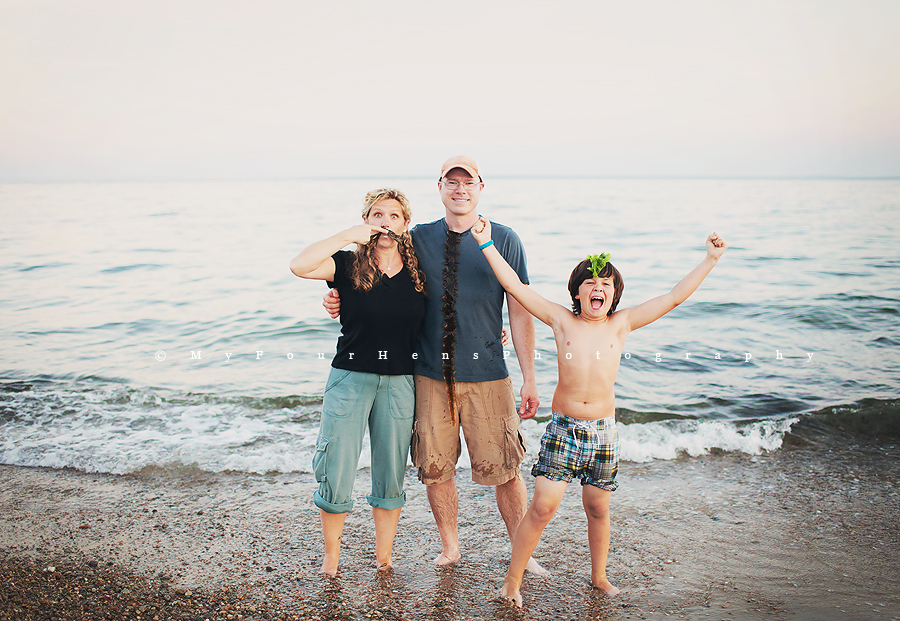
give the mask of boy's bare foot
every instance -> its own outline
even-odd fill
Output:
[[[530,558],[527,564],[526,563],[525,571],[541,577],[546,577],[551,575],[549,571],[540,566],[534,558]]]
[[[459,561],[461,555],[458,551],[454,552],[443,551],[439,556],[434,559],[434,564],[438,566],[447,566],[452,565]]]
[[[501,590],[501,597],[508,600],[517,607],[521,608],[523,605],[523,601],[518,587],[509,581],[506,580]]]
[[[377,564],[377,572],[387,572],[392,570],[392,560],[387,561],[383,562]]]
[[[620,593],[620,589],[617,588],[610,583],[607,578],[603,578],[598,580],[592,580],[592,586],[604,592],[608,597],[614,597]]]

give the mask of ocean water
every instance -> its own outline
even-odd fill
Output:
[[[415,222],[431,221],[444,215],[433,179],[350,179],[252,182],[4,184],[0,192],[0,463],[125,474],[148,468],[259,472],[309,472],[321,408],[321,396],[340,326],[320,308],[325,284],[297,279],[288,271],[288,261],[306,245],[358,222],[363,194],[376,186],[399,186],[411,198]],[[730,249],[698,291],[674,312],[629,336],[617,381],[617,412],[624,460],[641,461],[689,458],[715,451],[779,451],[786,437],[799,434],[808,440],[900,434],[900,180],[745,180],[489,179],[479,206],[482,214],[513,227],[525,243],[533,287],[548,298],[568,306],[567,278],[574,265],[588,254],[608,251],[625,278],[624,308],[665,292],[703,258],[705,236],[715,230],[728,240]],[[537,378],[542,403],[537,420],[522,423],[530,460],[535,459],[556,379],[555,349],[550,329],[537,322]],[[521,376],[510,344],[510,371],[518,391]]]

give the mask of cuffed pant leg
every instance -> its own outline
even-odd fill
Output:
[[[369,419],[369,429],[371,448],[372,493],[367,498],[368,503],[375,508],[390,510],[401,507],[405,501],[405,494],[403,484],[407,464],[414,417],[415,393],[413,378],[409,376],[380,376],[379,388],[376,394]]]
[[[364,436],[378,385],[378,375],[348,371],[334,368],[330,372],[323,401],[323,409],[316,453],[313,459],[313,468],[319,488],[313,496],[316,506],[329,513],[347,513],[353,508],[352,493]]]

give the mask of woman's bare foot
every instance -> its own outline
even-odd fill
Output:
[[[519,590],[519,587],[509,580],[505,580],[504,584],[501,590],[501,597],[510,601],[517,607],[521,608],[523,605],[523,600]]]
[[[592,580],[592,586],[604,592],[608,597],[614,597],[620,593],[620,590],[614,586],[606,578],[602,578],[597,580]]]
[[[337,575],[337,567],[327,567],[324,563],[322,567],[318,573],[325,575],[334,579]]]
[[[526,565],[525,571],[541,577],[546,577],[551,575],[549,571],[545,569],[541,566],[531,557]]]
[[[393,561],[389,560],[385,562],[378,563],[377,567],[377,571],[383,573],[392,571],[392,562]]]

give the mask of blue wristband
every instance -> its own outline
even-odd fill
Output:
[[[483,244],[479,245],[479,249],[483,250],[488,247],[494,244],[494,242],[493,240],[489,240],[489,241]]]

